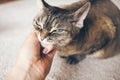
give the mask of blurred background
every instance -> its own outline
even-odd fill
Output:
[[[14,64],[17,56],[18,54],[19,48],[21,44],[25,38],[28,33],[29,33],[33,26],[32,25],[32,20],[35,15],[37,11],[36,0],[0,0],[0,80],[4,80],[5,77],[8,72]],[[58,5],[56,6],[63,4],[69,4],[78,0],[45,0],[51,4],[56,5]],[[120,9],[120,0],[112,0]]]
[[[0,0],[0,3],[5,3],[11,1],[15,1],[13,0]]]

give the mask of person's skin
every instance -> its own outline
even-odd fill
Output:
[[[8,75],[7,80],[44,80],[48,73],[49,73],[50,69],[53,59],[56,49],[54,46],[50,45],[48,47],[47,51],[45,50],[46,51],[42,51],[42,48],[38,40],[36,33],[33,30],[28,36],[24,42],[23,43],[20,50],[20,56],[19,54],[18,59],[16,63],[16,64],[10,74]]]

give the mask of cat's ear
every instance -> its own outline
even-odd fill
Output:
[[[40,9],[48,9],[52,8],[52,6],[48,4],[45,0],[37,0],[37,4]]]
[[[75,21],[74,24],[76,27],[82,28],[83,26],[84,21],[86,17],[87,16],[91,6],[91,4],[92,3],[88,2],[85,4],[75,12],[73,13],[73,17]]]

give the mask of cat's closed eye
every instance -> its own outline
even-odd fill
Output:
[[[61,33],[67,31],[64,29],[57,29],[52,32],[54,33]]]

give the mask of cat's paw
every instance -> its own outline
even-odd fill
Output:
[[[78,54],[80,55],[78,55],[77,53],[76,55],[72,55],[68,57],[67,58],[67,63],[71,64],[75,64],[80,63],[78,62],[82,60],[87,56],[83,55]]]
[[[76,57],[70,56],[67,58],[67,63],[70,64],[77,64],[79,61]]]

